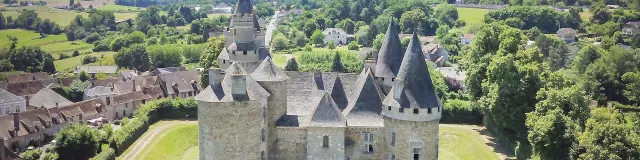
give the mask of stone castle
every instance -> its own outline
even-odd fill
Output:
[[[397,29],[397,24],[391,21],[376,60],[369,61],[360,74],[328,73],[282,72],[270,58],[270,54],[264,45],[264,22],[253,14],[251,0],[238,0],[231,22],[225,33],[225,47],[219,58],[221,69],[209,69],[209,85],[194,98],[198,101],[199,147],[201,160],[236,160],[267,159],[298,160],[307,159],[330,160],[368,159],[429,160],[438,159],[438,126],[442,111],[442,104],[435,92],[417,35],[414,33],[406,52],[403,52]]]

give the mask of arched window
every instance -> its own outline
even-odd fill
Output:
[[[324,148],[328,148],[329,146],[329,138],[326,134],[324,137],[323,135],[323,143],[322,147]]]

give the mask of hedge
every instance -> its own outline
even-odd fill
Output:
[[[139,138],[142,134],[148,130],[149,126],[162,119],[196,118],[197,118],[197,102],[193,99],[168,99],[163,99],[149,102],[140,106],[136,111],[133,118],[127,123],[122,126],[119,130],[114,131],[113,135],[110,141],[110,147],[114,149],[117,155],[121,154],[125,150]]]
[[[455,99],[450,99],[452,100],[447,100],[444,104],[444,110],[442,115],[441,122],[446,123],[457,123],[478,124],[482,124],[483,115],[477,107],[472,106],[470,101],[467,101]]]
[[[622,111],[627,112],[640,112],[640,107],[633,106],[629,105],[625,105],[615,102],[613,103],[613,107]]]
[[[361,71],[363,66],[361,61],[359,55],[354,52],[346,50],[336,50],[332,51],[319,51],[305,52],[300,54],[297,59],[299,66],[299,71],[306,72],[312,72],[316,70],[319,70],[323,72],[332,72],[333,58],[336,53],[340,54],[341,61],[345,69],[345,72],[350,73],[357,73]]]
[[[109,147],[104,147],[101,152],[94,157],[89,159],[90,160],[115,160],[116,153],[114,149]]]

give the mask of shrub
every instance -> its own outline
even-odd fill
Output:
[[[482,124],[482,115],[480,111],[477,107],[471,105],[471,102],[462,100],[454,99],[450,99],[452,100],[447,100],[444,104],[444,110],[442,115],[441,122],[446,123],[459,123],[478,124]]]
[[[20,154],[20,157],[22,157],[22,159],[27,160],[37,160],[39,159],[42,152],[41,150],[36,148],[37,149],[28,150]]]
[[[114,160],[116,155],[116,153],[114,149],[107,147],[103,147],[102,152],[101,152],[94,157],[93,157],[88,160]]]
[[[43,160],[58,160],[58,156],[59,157],[57,153],[53,152],[48,152],[47,154],[46,152],[43,158]]]
[[[76,124],[64,127],[60,132],[56,134],[55,140],[57,141],[55,148],[56,153],[58,153],[60,159],[87,159],[95,155],[98,149],[99,145],[98,143],[97,132],[85,125],[79,124]]]
[[[359,47],[357,43],[358,42],[352,41],[348,44],[348,49],[351,50],[357,50],[355,51],[359,50]]]
[[[297,71],[299,70],[298,65],[298,64],[295,58],[292,58],[288,60],[287,59],[287,63],[285,67],[285,71]]]
[[[92,43],[100,39],[100,34],[94,32],[94,33],[91,34],[86,37],[85,42],[90,43]]]
[[[72,53],[72,57],[75,57],[80,55],[79,51],[78,50],[74,50],[73,55]]]
[[[88,55],[84,57],[83,58],[82,63],[85,64],[93,63],[97,61],[97,57],[89,55]]]
[[[329,40],[327,47],[330,49],[335,49],[336,47],[336,46],[335,42],[331,40],[330,42]]]
[[[70,57],[66,54],[62,53],[60,53],[58,60],[60,60],[65,59]]]
[[[340,55],[340,60],[344,67],[344,72],[349,73],[354,73],[362,71],[362,63],[360,60],[360,56],[353,52],[342,50],[337,50],[335,51],[317,51],[313,52],[301,53],[297,60],[299,65],[299,70],[303,72],[311,72],[317,70],[325,72],[331,72],[332,70],[333,63],[336,52]]]

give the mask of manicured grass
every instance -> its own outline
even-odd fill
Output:
[[[198,146],[194,146],[194,147],[189,148],[183,155],[180,159],[181,160],[198,160],[199,158],[199,150]]]
[[[104,6],[103,6],[97,9],[102,10],[107,10],[115,12],[137,12],[143,10],[144,8],[139,7],[127,6],[112,4],[108,4]]]
[[[282,67],[283,69],[287,62],[287,58],[286,56],[288,55],[282,54],[273,54],[272,57],[273,57],[273,61],[276,65],[277,66],[281,67],[281,69]]]
[[[489,148],[484,141],[477,132],[469,128],[450,126],[444,125],[440,125],[439,142],[439,159],[454,160],[459,159],[463,160],[470,159],[499,159],[499,157],[493,152]]]
[[[172,128],[166,131],[164,135],[155,139],[153,143],[152,141],[149,146],[145,148],[140,156],[135,158],[135,159],[174,160],[181,159],[187,150],[193,147],[198,147],[198,124],[192,124],[188,125],[181,125],[177,127]],[[198,157],[198,155],[193,155],[199,151],[192,151],[195,149],[191,149],[191,150],[187,157]]]
[[[40,46],[42,50],[46,51],[47,53],[56,54],[61,53],[72,52],[75,50],[83,50],[90,49],[94,46],[91,44],[87,44],[86,42],[82,41],[64,41],[66,42],[54,43]]]
[[[457,8],[459,16],[459,18],[467,23],[467,25],[473,24],[477,24],[485,22],[484,21],[484,16],[491,10],[486,9],[472,8]]]
[[[110,59],[112,60],[115,53],[116,52],[94,52],[96,53],[87,54],[69,58],[61,60],[57,60],[53,62],[58,72],[72,72],[76,66],[83,65],[82,62],[82,58],[83,60],[84,56],[90,55],[94,56],[98,58],[98,60],[96,63],[88,64],[86,65],[100,65],[101,61],[101,59]],[[84,51],[80,51],[81,55]],[[54,58],[59,58],[55,56],[54,56]]]
[[[18,29],[8,29],[6,30],[0,30],[0,47],[4,47],[9,46],[11,42],[9,40],[6,36],[14,36],[19,39],[18,40],[18,46],[27,45],[31,46],[34,45],[39,46],[54,43],[62,42],[66,41],[66,37],[64,34],[56,35],[48,35],[48,36],[44,38],[40,38],[40,34],[36,32],[26,30]]]

